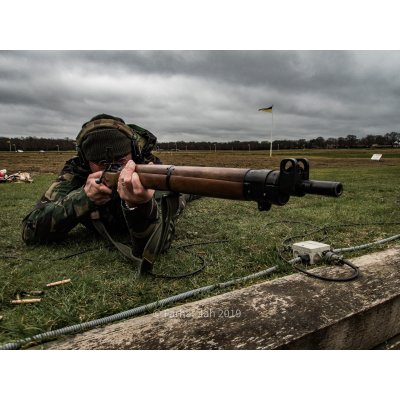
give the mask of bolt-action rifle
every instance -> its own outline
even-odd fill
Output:
[[[303,197],[306,193],[334,197],[338,197],[342,194],[343,188],[341,182],[309,180],[309,161],[304,158],[288,158],[281,161],[279,170],[262,169],[258,170],[235,168],[205,167],[185,166],[137,164],[136,170],[144,187],[151,189],[199,195],[209,197],[237,200],[257,201],[259,211],[265,211],[270,209],[272,204],[281,206],[286,204],[291,196]],[[111,188],[116,186],[121,168],[120,164],[110,163],[99,180]]]

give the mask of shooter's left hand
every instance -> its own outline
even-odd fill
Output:
[[[121,172],[119,177],[118,182],[117,190],[121,199],[125,201],[126,205],[130,208],[136,207],[149,201],[150,201],[154,194],[155,190],[145,188],[142,184],[140,180],[139,176],[136,171],[136,165],[134,161],[130,160],[125,166]]]

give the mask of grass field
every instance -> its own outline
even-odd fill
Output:
[[[186,165],[199,165],[260,168],[277,168],[281,158],[292,156],[309,157],[311,165],[311,179],[342,181],[344,188],[344,195],[337,199],[308,196],[301,198],[292,197],[285,207],[274,207],[268,212],[259,212],[255,203],[203,198],[189,204],[177,226],[177,236],[171,251],[158,262],[155,272],[180,273],[198,268],[200,254],[206,261],[206,269],[198,275],[180,280],[167,280],[148,277],[136,278],[131,265],[116,252],[90,234],[82,227],[75,228],[64,243],[36,247],[26,246],[21,239],[21,221],[53,180],[63,164],[74,153],[0,153],[0,169],[5,168],[10,172],[27,171],[32,173],[34,180],[33,184],[0,184],[0,254],[0,315],[4,317],[0,322],[0,344],[61,327],[108,315],[194,288],[250,274],[278,264],[278,271],[271,278],[295,272],[279,257],[282,241],[296,235],[293,241],[306,240],[324,241],[336,247],[361,244],[399,233],[400,226],[393,224],[372,225],[373,222],[400,222],[400,150],[371,150],[278,152],[271,160],[264,152],[164,152],[160,154],[165,164]],[[34,305],[10,305],[19,291],[41,290],[47,282],[70,278],[73,283],[46,290],[42,302]],[[373,151],[385,154],[381,162],[369,161]],[[69,259],[56,260],[83,249],[92,250]],[[179,246],[193,244],[185,253]],[[343,224],[361,224],[353,226],[337,226]],[[324,226],[325,230],[311,233]]]

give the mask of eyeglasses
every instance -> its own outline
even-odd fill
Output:
[[[112,163],[115,164],[119,164],[124,165],[131,159],[129,154],[117,160],[113,160]],[[102,161],[91,161],[92,163],[97,165],[98,166],[103,169],[104,168],[111,163],[109,162],[111,161],[104,160],[100,160]]]

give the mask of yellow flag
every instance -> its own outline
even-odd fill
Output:
[[[272,114],[273,104],[272,106],[264,108],[259,109],[258,111],[271,112]]]

